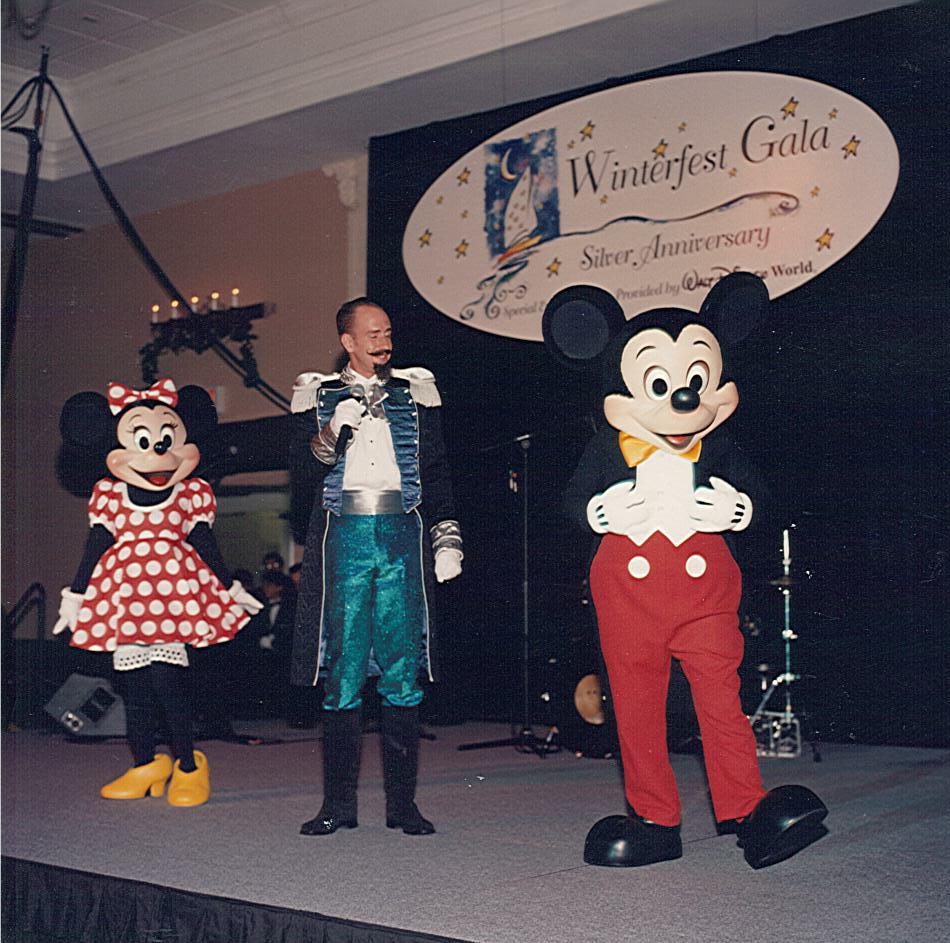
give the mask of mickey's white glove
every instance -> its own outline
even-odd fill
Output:
[[[437,581],[441,583],[456,578],[462,571],[461,563],[463,556],[462,552],[453,548],[444,548],[437,551],[434,560],[434,568]]]
[[[613,533],[625,535],[648,520],[649,510],[643,497],[637,495],[635,481],[623,480],[612,485],[602,493],[595,495],[587,504],[587,520],[592,529],[597,533]]]
[[[346,397],[336,407],[329,423],[332,432],[338,436],[343,426],[348,426],[355,432],[359,426],[363,416],[363,404],[353,397]]]
[[[61,590],[61,601],[58,613],[59,617],[52,629],[53,635],[58,635],[67,628],[71,631],[75,630],[77,625],[84,594],[77,593],[66,587]]]
[[[228,590],[229,596],[247,613],[254,615],[261,611],[263,605],[260,600],[244,589],[240,581],[234,580]]]
[[[727,482],[717,477],[710,477],[710,487],[698,487],[694,493],[695,504],[690,517],[696,530],[700,532],[713,533],[725,531],[741,531],[749,525],[752,517],[752,502],[746,494],[740,492]]]

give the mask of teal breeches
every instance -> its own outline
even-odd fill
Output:
[[[396,707],[414,707],[424,698],[418,677],[423,640],[428,625],[421,559],[421,521],[417,513],[373,515],[330,515],[324,546],[325,588],[323,617],[325,686],[324,710],[349,710],[360,706],[371,652],[381,670],[378,691],[387,703]]]

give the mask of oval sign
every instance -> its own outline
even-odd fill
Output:
[[[621,86],[563,103],[515,124],[469,151],[432,184],[414,208],[403,236],[403,264],[416,290],[442,314],[474,328],[523,340],[541,341],[541,315],[549,298],[571,284],[593,284],[614,294],[629,318],[650,308],[669,306],[697,309],[712,283],[733,270],[753,271],[765,279],[772,299],[793,290],[839,261],[867,235],[889,204],[900,172],[897,145],[884,121],[864,103],[832,87],[792,75],[751,72],[715,72],[677,75]]]

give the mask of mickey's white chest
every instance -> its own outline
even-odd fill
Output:
[[[695,506],[694,489],[694,463],[688,459],[658,450],[637,466],[636,495],[644,499],[648,513],[648,519],[627,535],[639,546],[657,531],[662,533],[677,547],[696,532],[690,516]]]

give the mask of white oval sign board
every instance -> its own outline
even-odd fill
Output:
[[[893,195],[900,167],[896,144],[885,122],[864,103],[834,88],[796,76],[750,72],[713,72],[672,76],[617,87],[556,106],[517,123],[468,152],[437,179],[414,208],[403,237],[403,264],[417,292],[442,313],[473,328],[520,339],[541,341],[541,316],[547,301],[561,288],[580,283],[596,285],[614,294],[629,317],[654,307],[673,306],[697,310],[710,285],[732,270],[753,271],[765,278],[772,299],[802,285],[847,255],[877,223]]]

